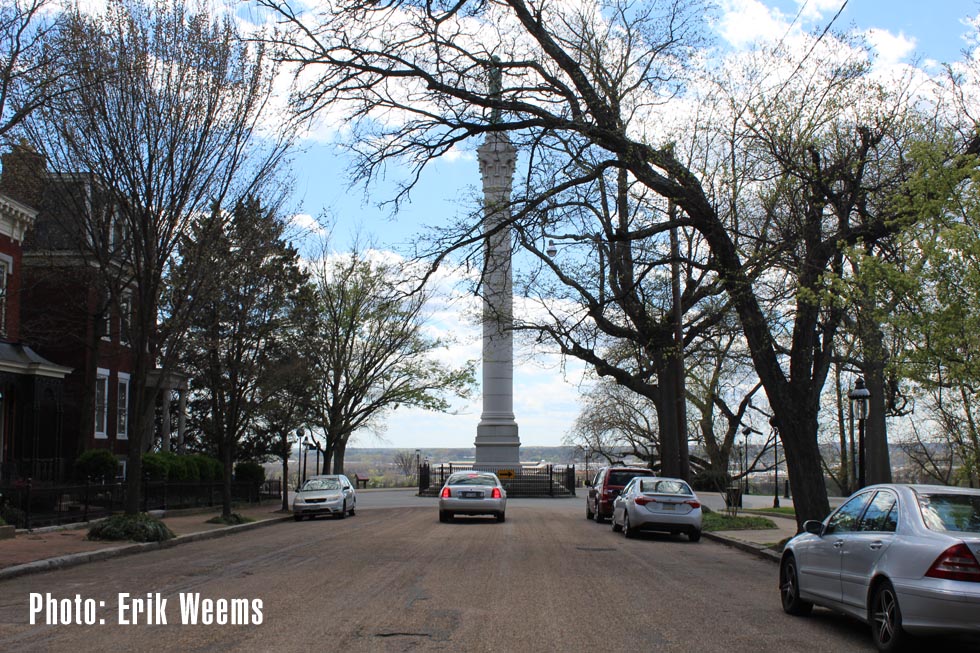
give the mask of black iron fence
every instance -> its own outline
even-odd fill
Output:
[[[562,497],[575,496],[576,476],[574,465],[549,465],[529,467],[516,466],[512,469],[487,469],[497,472],[509,498],[554,497]],[[419,468],[419,496],[436,496],[448,477],[455,472],[474,470],[479,470],[480,466],[469,463],[448,463],[436,465],[422,463]]]
[[[0,488],[0,516],[9,524],[28,529],[53,525],[91,521],[121,511],[125,505],[127,488],[125,483],[88,483],[72,485],[35,485],[29,480],[22,484]],[[220,481],[147,481],[143,483],[141,498],[143,511],[220,506],[224,484]],[[264,499],[281,498],[282,482],[275,478],[260,485],[249,482],[232,482],[232,500],[237,503],[257,503]]]

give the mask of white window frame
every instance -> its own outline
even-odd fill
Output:
[[[128,408],[130,395],[130,375],[126,373],[118,372],[117,395],[116,405],[117,409],[116,420],[117,427],[116,438],[120,440],[127,440],[128,436],[129,412]]]
[[[94,407],[95,439],[108,439],[108,406],[109,382],[110,372],[108,369],[98,368],[95,386],[94,399]],[[100,384],[104,388],[100,406],[99,390]],[[100,408],[101,410],[101,425],[100,422]]]
[[[7,322],[9,292],[8,291],[10,277],[13,273],[13,258],[4,254],[0,254],[0,337],[6,337],[8,333]]]
[[[112,301],[111,294],[107,292],[105,298],[105,306],[103,314],[101,317],[101,331],[102,329],[101,340],[111,342],[112,338],[111,325],[112,327]]]
[[[119,309],[119,343],[128,347],[130,343],[130,332],[132,325],[132,293],[124,292],[120,300]]]

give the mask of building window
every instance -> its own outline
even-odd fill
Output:
[[[119,373],[117,400],[117,439],[128,439],[128,411],[129,385],[130,375],[123,373]]]
[[[10,267],[7,261],[0,259],[0,337],[7,337],[7,311],[8,281]]]
[[[112,313],[111,308],[112,304],[111,297],[107,292],[104,297],[104,301],[101,307],[102,311],[98,324],[99,334],[103,340],[111,341],[111,317]]]
[[[108,390],[109,370],[98,368],[95,389],[95,437],[99,439],[104,439],[108,438],[107,429],[108,405]]]
[[[132,305],[131,294],[125,293],[120,300],[119,313],[120,311],[120,323],[119,340],[121,344],[126,345],[130,344],[130,333],[132,321]]]

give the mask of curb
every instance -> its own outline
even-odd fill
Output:
[[[173,539],[160,542],[135,543],[87,552],[84,552],[35,561],[0,569],[0,581],[26,575],[68,568],[92,562],[170,548],[184,544],[218,538],[257,528],[268,526],[292,519],[291,515],[274,518],[179,536]]]
[[[781,559],[781,555],[773,550],[763,546],[747,542],[726,536],[708,532],[703,532],[702,536],[707,539],[753,554],[762,559],[778,564]]]

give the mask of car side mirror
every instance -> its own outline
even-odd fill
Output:
[[[823,530],[824,526],[823,522],[816,520],[808,520],[803,523],[803,528],[805,532],[819,536],[823,534]]]

